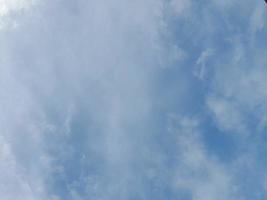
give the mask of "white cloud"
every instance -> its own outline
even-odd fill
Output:
[[[237,106],[232,102],[225,99],[219,98],[210,97],[207,101],[207,105],[210,110],[211,110],[213,115],[214,115],[215,120],[220,128],[224,131],[233,131],[231,132],[246,134],[247,130],[246,127],[246,123],[243,118],[242,114]]]
[[[245,66],[239,66],[240,61],[236,61],[235,56],[233,56],[232,64],[231,62],[228,67],[217,69],[213,84],[213,91],[207,99],[207,104],[214,115],[215,119],[220,127],[223,127],[227,130],[232,130],[237,132],[248,133],[248,129],[251,125],[250,122],[254,123],[255,130],[259,131],[266,127],[266,117],[265,113],[267,109],[266,99],[267,101],[267,94],[265,90],[267,83],[263,75],[267,72],[263,66],[265,62],[261,60],[260,55],[263,53],[259,53],[255,59],[254,67],[252,68]],[[244,59],[243,55],[242,54],[238,60]]]
[[[207,72],[205,71],[207,71],[206,67],[206,63],[210,57],[214,54],[214,50],[212,49],[207,49],[202,52],[201,53],[196,62],[196,66],[197,65],[194,70],[193,73],[196,77],[202,80],[205,78]]]
[[[29,171],[21,166],[18,160],[15,155],[12,151],[12,146],[6,141],[2,137],[0,143],[0,169],[1,173],[0,174],[1,179],[0,184],[0,195],[1,199],[8,200],[16,199],[21,200],[39,200],[50,199],[46,195],[44,190],[44,186],[40,177],[39,176],[40,174],[33,175],[33,174],[29,175],[28,173],[33,173],[33,171]]]
[[[8,30],[0,36],[1,41],[0,80],[0,125],[3,147],[0,167],[5,175],[3,180],[10,181],[11,186],[0,185],[0,196],[5,200],[13,199],[24,200],[62,199],[64,195],[77,200],[90,197],[96,199],[132,199],[131,195],[136,195],[142,199],[148,199],[147,180],[154,180],[155,188],[159,190],[162,180],[166,181],[169,168],[161,159],[160,150],[153,147],[154,133],[150,125],[153,114],[154,98],[158,97],[155,91],[156,79],[163,68],[190,55],[171,41],[167,43],[164,38],[169,36],[164,16],[171,6],[178,16],[186,14],[191,7],[192,2],[172,0],[165,11],[165,1],[157,0],[149,0],[125,1],[121,0],[63,1],[44,1],[43,7],[37,9],[38,17],[24,18],[22,24],[15,30]],[[198,119],[185,117],[177,118],[177,146],[174,147],[177,154],[177,164],[173,181],[176,189],[184,189],[190,192],[195,200],[236,199],[230,167],[224,165],[210,152],[206,148],[199,134]],[[246,52],[240,44],[235,59],[219,63],[226,67],[222,69],[215,68],[215,75],[212,89],[206,103],[219,127],[224,130],[243,132],[247,127],[243,115],[254,109],[258,111],[263,107],[263,111],[255,114],[262,122],[261,128],[265,126],[266,118],[262,116],[266,108],[264,103],[266,99],[264,70],[259,68],[247,72],[240,69],[232,71],[232,65],[240,64]],[[204,12],[205,20],[198,24],[193,20],[202,15],[198,13],[191,19],[193,32],[197,30],[201,33],[192,40],[198,44],[199,40],[210,36],[216,31],[213,25],[217,23],[208,12]],[[19,12],[25,9],[30,13],[31,1],[2,1],[1,20],[13,12]],[[205,78],[205,66],[213,52],[208,49],[199,56],[197,63],[200,67],[197,76]],[[260,30],[262,26],[255,17],[257,24],[255,30]],[[19,188],[17,193],[11,193],[11,188]],[[231,2],[215,1],[226,6]],[[258,62],[265,63],[262,57]]]
[[[20,12],[22,10],[26,10],[36,3],[36,0],[0,0],[0,30],[10,26],[11,24],[14,28],[17,25],[16,20],[11,20],[8,15],[12,15],[14,13]]]
[[[181,50],[174,48],[174,53],[165,48],[163,36],[166,27],[162,24],[162,1],[147,0],[129,1],[114,0],[110,1],[79,1],[64,3],[60,1],[46,1],[43,6],[37,9],[38,17],[25,17],[18,28],[13,30],[8,30],[0,36],[3,43],[0,48],[0,52],[3,52],[0,67],[1,72],[0,87],[1,129],[6,131],[0,134],[5,138],[9,138],[16,165],[21,169],[21,174],[33,185],[37,185],[41,190],[33,188],[34,194],[33,199],[60,199],[63,195],[78,199],[92,197],[104,199],[128,199],[135,191],[140,189],[140,195],[145,197],[146,191],[141,186],[144,178],[138,170],[140,168],[145,171],[148,167],[146,163],[148,159],[142,154],[149,145],[148,138],[144,141],[139,139],[152,137],[152,133],[144,131],[150,128],[148,121],[151,107],[150,94],[155,71],[166,64],[161,53],[167,54],[165,50],[176,56],[182,56]],[[61,194],[61,190],[57,191],[53,186],[57,184],[55,174],[65,183],[60,185],[65,194]],[[87,168],[99,167],[105,170],[92,174]],[[69,167],[74,165],[77,171],[71,173]],[[30,199],[26,194],[21,194],[21,198]],[[19,9],[20,6],[11,8],[11,3],[9,10]],[[87,158],[81,166],[82,158]],[[30,9],[25,14],[31,15]],[[135,163],[136,169],[131,166]],[[21,22],[18,18],[17,24]]]
[[[50,171],[50,156],[45,152],[43,147],[44,143],[44,133],[48,131],[48,126],[44,125],[44,121],[42,112],[39,107],[33,99],[29,90],[14,78],[14,74],[11,73],[12,69],[6,67],[5,62],[1,62],[0,89],[1,87],[0,98],[0,107],[1,111],[0,118],[0,127],[1,131],[0,136],[0,169],[1,173],[0,190],[0,195],[1,199],[6,200],[18,199],[19,200],[40,200],[49,199],[49,195],[47,195],[46,187],[44,183],[46,178]]]
[[[18,10],[26,8],[32,3],[31,0],[0,0],[0,16],[4,16],[8,14],[9,12]]]
[[[210,200],[217,199],[221,200],[230,199],[238,199],[235,192],[235,188],[233,186],[233,176],[229,173],[228,168],[221,163],[211,154],[206,150],[201,137],[199,126],[199,121],[197,118],[179,117],[172,117],[174,129],[173,127],[172,131],[176,132],[177,138],[177,166],[175,174],[173,177],[174,184],[177,189],[182,190],[189,191],[191,195],[193,200]]]

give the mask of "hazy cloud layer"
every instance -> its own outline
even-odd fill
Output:
[[[266,147],[265,140],[267,100],[266,82],[266,13],[264,1],[228,1],[141,0],[133,1],[111,0],[90,0],[64,1],[40,0],[36,1],[0,0],[0,195],[1,200],[80,200],[85,199],[100,200],[113,199],[124,200],[137,199],[226,200],[266,199]]]

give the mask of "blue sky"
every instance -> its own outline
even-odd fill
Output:
[[[267,198],[267,135],[267,39],[267,7],[263,0],[138,0],[134,1],[126,0],[0,0],[0,200],[196,200],[262,200]]]

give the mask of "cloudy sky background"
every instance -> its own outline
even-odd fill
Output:
[[[267,28],[267,7],[263,0],[134,0],[0,0],[0,200],[9,200],[181,200],[262,200],[267,198],[267,135]]]

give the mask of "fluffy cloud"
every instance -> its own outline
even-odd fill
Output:
[[[0,3],[0,30],[9,27],[16,27],[17,25],[17,24],[16,20],[13,20],[11,16],[21,12],[22,10],[26,10],[28,9],[35,4],[36,4],[36,1],[34,0],[1,0]]]
[[[238,130],[243,133],[247,131],[253,129],[258,131],[264,127],[266,117],[264,113],[266,109],[266,91],[265,93],[266,82],[264,76],[266,70],[264,69],[265,63],[259,56],[266,53],[257,51],[258,55],[250,55],[255,57],[255,62],[253,63],[254,67],[252,69],[248,66],[240,66],[234,62],[229,64],[230,66],[223,69],[217,69],[214,81],[214,88],[213,93],[215,97],[208,97],[207,103],[218,120],[220,124],[231,129]]]
[[[2,17],[8,14],[13,11],[16,11],[27,8],[33,4],[34,2],[34,0],[1,0],[0,3],[0,16]]]

